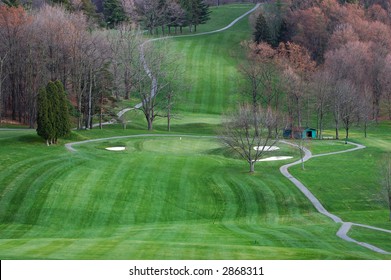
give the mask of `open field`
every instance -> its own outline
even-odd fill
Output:
[[[61,141],[61,145],[46,147],[33,130],[0,130],[0,259],[391,259],[391,255],[382,255],[336,237],[339,225],[317,212],[301,192],[279,173],[279,167],[289,161],[280,161],[257,163],[255,174],[248,174],[246,162],[232,155],[214,136],[223,112],[235,103],[236,61],[226,46],[236,48],[238,43],[251,35],[246,18],[228,32],[202,37],[175,39],[169,43],[181,53],[187,67],[186,79],[192,87],[184,93],[186,101],[178,106],[179,118],[173,121],[172,133],[165,134],[165,120],[156,121],[154,135],[147,135],[145,123],[139,112],[127,112],[130,122],[126,131],[115,125],[99,130],[73,132],[71,138]],[[304,171],[297,167],[292,168],[292,173],[309,187],[329,211],[351,221],[391,229],[386,206],[379,196],[377,171],[379,155],[391,147],[390,121],[377,126],[372,126],[367,140],[357,129],[352,132],[352,140],[368,145],[367,149],[345,154],[315,158],[306,163]],[[353,227],[352,237],[390,251],[391,235]],[[316,154],[338,151],[351,147],[338,141],[311,141],[307,146]],[[279,143],[280,149],[265,156],[293,155],[292,161],[299,159],[298,149]],[[66,150],[64,143],[117,136],[130,136],[74,145],[76,152]],[[246,5],[238,11],[231,6],[219,7],[221,13],[235,17],[251,6]],[[127,147],[125,151],[113,152],[104,149],[117,146]],[[212,20],[208,30],[225,24]],[[226,14],[229,9],[238,14]]]

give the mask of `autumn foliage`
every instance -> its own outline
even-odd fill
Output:
[[[292,98],[286,100],[286,104],[289,115],[287,126],[302,125],[304,118],[298,107],[304,108],[308,111],[313,110],[317,112],[318,119],[317,128],[324,126],[320,123],[327,114],[334,116],[336,131],[342,123],[347,135],[351,122],[363,122],[365,128],[370,121],[377,121],[384,116],[391,117],[390,86],[391,74],[388,63],[391,55],[391,1],[348,1],[326,0],[321,1],[291,0],[292,1],[272,1],[274,5],[278,5],[282,2],[286,5],[280,20],[284,26],[282,30],[284,40],[280,42],[277,48],[266,47],[264,42],[252,47],[252,52],[258,55],[271,60],[280,67],[280,78],[286,81],[285,93]],[[266,13],[271,9],[266,9],[263,13],[266,18],[273,18]],[[305,122],[310,126],[310,119]],[[338,139],[338,130],[335,135]],[[275,23],[269,22],[271,26]]]

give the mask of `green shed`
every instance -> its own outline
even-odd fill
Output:
[[[317,137],[316,129],[311,128],[307,128],[303,130],[302,134],[302,138],[305,139],[316,139]]]
[[[289,138],[300,139],[300,138],[305,139],[316,139],[317,135],[316,129],[310,128],[298,128],[296,127],[292,129],[284,129],[283,133],[283,137],[285,138]]]

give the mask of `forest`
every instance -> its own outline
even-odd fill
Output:
[[[3,0],[0,7],[0,116],[2,120],[25,124],[32,128],[36,126],[38,91],[50,81],[61,81],[65,87],[69,102],[69,110],[79,129],[91,127],[93,116],[99,116],[100,121],[106,116],[114,116],[112,109],[116,101],[139,95],[142,101],[150,88],[144,85],[148,78],[140,62],[140,46],[146,39],[139,30],[145,30],[152,35],[183,32],[196,32],[198,25],[207,22],[210,13],[208,4],[219,5],[228,1],[128,0],[84,1],[35,1],[23,3],[17,1]],[[247,53],[247,60],[238,67],[243,76],[242,95],[252,102],[285,113],[280,118],[280,126],[295,127],[309,126],[311,115],[315,112],[320,138],[326,117],[333,119],[337,139],[339,128],[345,128],[347,134],[352,124],[359,123],[365,127],[370,123],[391,116],[391,1],[285,0],[266,1],[266,3],[250,20],[254,30],[253,42],[243,42],[243,51]],[[161,64],[157,69],[166,85],[170,84],[169,74],[163,72]],[[149,51],[148,56],[160,61],[162,57]]]
[[[92,116],[98,114],[111,116],[111,104],[121,98],[129,99],[131,92],[137,89],[149,91],[140,86],[149,79],[140,62],[140,46],[145,41],[141,28],[147,28],[153,35],[158,27],[164,30],[167,25],[177,28],[179,24],[176,17],[171,13],[174,5],[181,15],[180,28],[189,27],[190,32],[195,31],[197,26],[208,21],[209,7],[202,1],[132,1],[123,4],[116,0],[104,1],[102,14],[97,13],[98,9],[91,10],[92,2],[88,5],[83,2],[37,3],[23,5],[18,2],[3,1],[0,6],[0,117],[4,119],[27,125],[32,128],[36,125],[38,91],[50,81],[61,81],[65,88],[68,96],[71,115],[76,119],[78,128],[92,128]],[[162,58],[157,54],[152,56],[144,47],[143,51],[148,60]]]
[[[318,137],[322,137],[325,118],[333,120],[336,134],[334,138],[339,139],[339,129],[344,128],[348,137],[349,128],[354,124],[361,123],[365,130],[369,122],[377,122],[382,118],[391,118],[390,57],[391,38],[390,29],[390,1],[346,1],[324,0],[322,1],[273,1],[275,5],[268,5],[252,18],[254,29],[254,43],[247,46],[250,57],[248,61],[259,61],[242,70],[248,80],[256,80],[261,85],[261,95],[269,107],[273,103],[276,108],[284,106],[288,115],[286,122],[290,128],[310,125],[312,112],[316,113]],[[275,81],[273,71],[278,73],[279,82]],[[285,95],[284,103],[280,104],[282,91]],[[255,71],[250,67],[259,69]]]

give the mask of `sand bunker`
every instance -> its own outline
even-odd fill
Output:
[[[288,156],[272,156],[274,157],[270,157],[258,160],[259,161],[272,161],[285,160],[293,158],[294,157]]]
[[[258,146],[254,147],[254,150],[261,150],[263,149],[265,151],[272,151],[279,150],[280,148],[276,146]]]
[[[121,151],[125,150],[125,147],[109,147],[104,149],[107,149],[105,150],[114,151]]]

